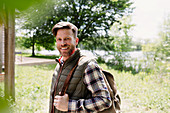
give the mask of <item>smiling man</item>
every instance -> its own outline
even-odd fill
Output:
[[[89,112],[87,113],[100,112],[104,112],[109,109],[112,104],[110,94],[107,88],[103,78],[102,72],[94,59],[87,56],[82,55],[81,51],[75,47],[77,46],[79,40],[77,36],[77,34],[78,30],[76,26],[71,23],[67,22],[59,22],[53,27],[52,31],[54,35],[56,38],[57,48],[61,55],[60,59],[55,59],[58,63],[55,69],[52,80],[50,96],[50,104],[49,108],[50,108],[49,112],[52,113],[65,113],[69,112],[78,113],[84,112],[83,113]],[[76,64],[79,60],[79,62],[72,76],[68,87],[66,91],[66,94],[62,95],[61,96],[61,91],[68,74]],[[79,59],[82,57],[81,61]]]

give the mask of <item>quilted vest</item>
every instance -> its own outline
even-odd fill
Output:
[[[91,93],[86,87],[83,81],[84,73],[84,71],[87,65],[92,59],[90,58],[83,58],[79,63],[74,73],[73,74],[71,79],[67,91],[66,89],[66,93],[69,95],[69,99],[75,99],[73,100],[84,99],[92,98]],[[67,76],[71,70],[75,65],[79,59],[82,55],[81,55],[79,50],[77,50],[62,66],[59,62],[56,67],[52,78],[52,82],[50,96],[50,101],[49,112],[51,112],[52,104],[52,96],[54,92],[55,83],[58,76],[59,71],[62,69],[61,74],[59,78],[59,81],[57,85],[56,92],[56,96],[61,91]],[[55,112],[56,113],[66,113],[68,112],[64,112],[57,110],[54,106]]]

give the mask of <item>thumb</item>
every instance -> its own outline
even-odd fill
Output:
[[[59,95],[61,95],[61,92],[59,92]]]

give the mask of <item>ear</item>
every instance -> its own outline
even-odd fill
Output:
[[[79,39],[80,38],[76,37],[76,45],[78,45]]]

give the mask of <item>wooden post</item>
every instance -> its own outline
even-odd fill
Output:
[[[12,98],[15,102],[15,13],[14,15],[15,10],[14,9],[12,10],[7,9],[7,26],[5,28],[5,97],[8,98]]]
[[[4,46],[3,42],[4,44],[3,38],[4,40],[4,34],[3,30],[4,32],[3,24],[1,24],[0,27],[0,73],[2,73],[3,59],[3,52],[4,47],[3,44]]]

